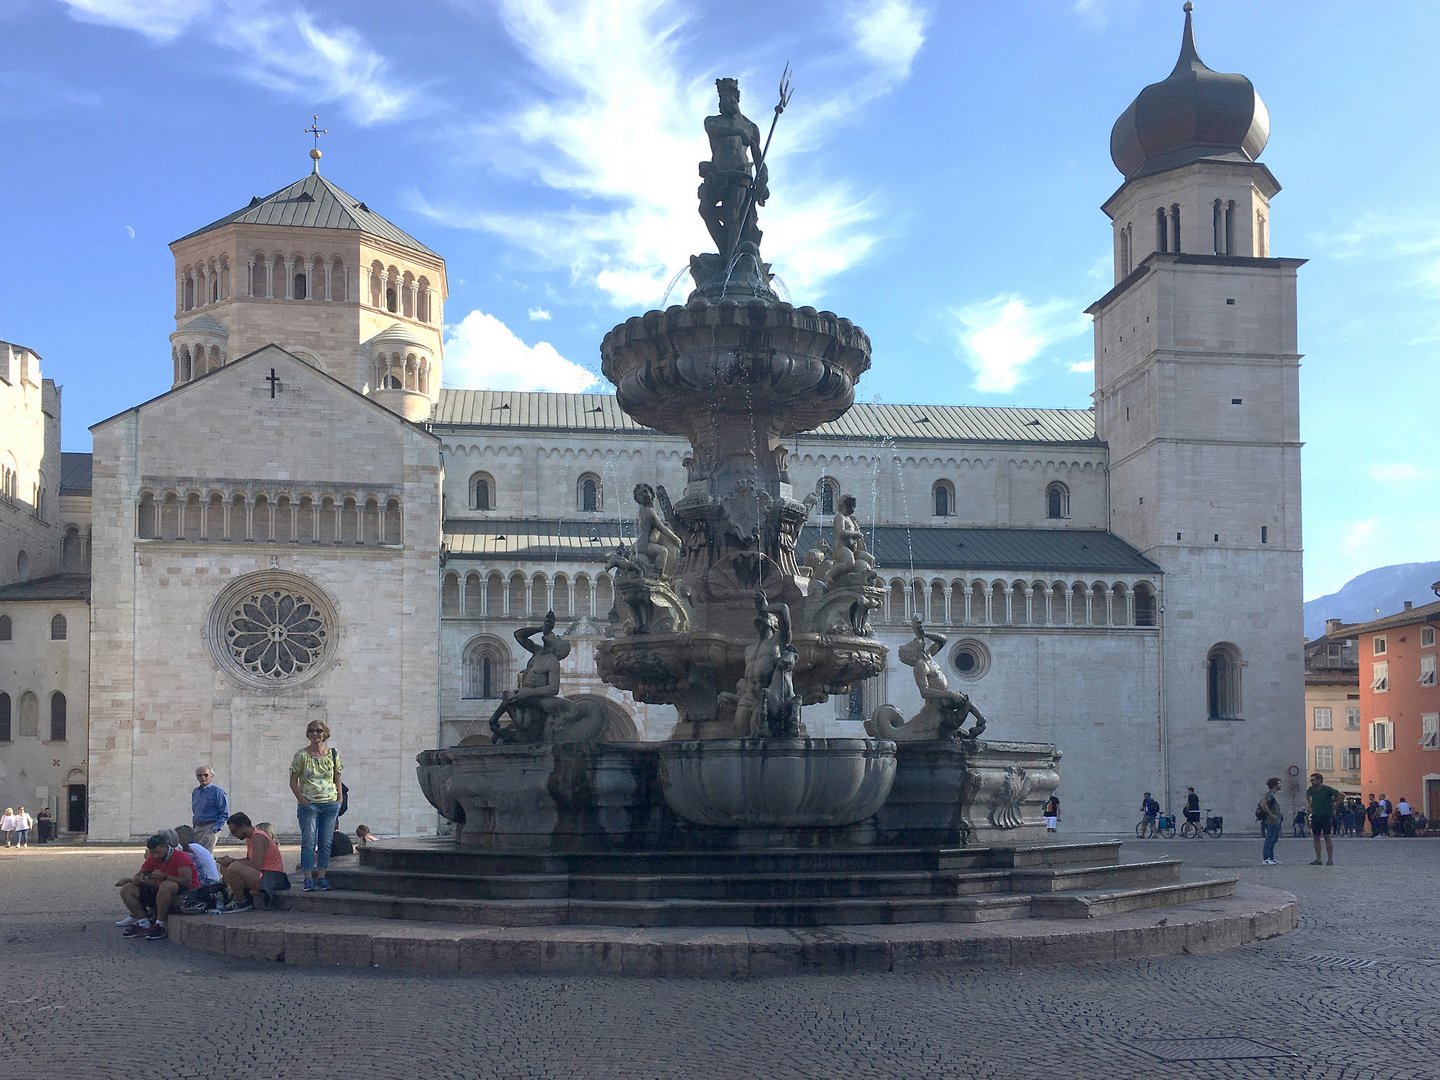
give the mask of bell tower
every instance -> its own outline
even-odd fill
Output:
[[[1164,568],[1162,608],[1164,684],[1157,721],[1167,775],[1155,778],[1170,800],[1193,783],[1221,813],[1247,811],[1255,781],[1305,761],[1300,721],[1303,711],[1301,542],[1296,279],[1304,260],[1270,257],[1270,201],[1281,187],[1258,157],[1269,138],[1269,114],[1247,77],[1212,71],[1198,56],[1188,2],[1179,58],[1168,78],[1145,88],[1113,126],[1110,155],[1125,180],[1103,206],[1114,230],[1115,286],[1087,310],[1094,318],[1096,434],[1110,447],[1110,528]]]

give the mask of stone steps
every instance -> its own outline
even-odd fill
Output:
[[[961,848],[792,848],[677,851],[616,851],[538,852],[467,850],[445,841],[403,846],[366,848],[360,855],[361,866],[370,869],[464,875],[559,874],[637,875],[642,874],[821,873],[865,873],[1038,868],[1118,864],[1120,841]]]
[[[1168,907],[1234,896],[1238,876],[1185,883],[1177,883],[1118,891],[1065,893],[1032,896],[1030,908],[1033,917],[1084,919],[1103,918],[1149,908]]]
[[[1030,918],[1030,896],[1009,894],[965,897],[834,898],[770,901],[671,899],[609,901],[579,900],[478,901],[392,897],[339,890],[291,897],[294,911],[401,920],[511,927],[557,925],[640,927],[802,927],[846,925],[954,922],[981,922]]]
[[[1152,861],[1102,866],[1016,869],[1010,872],[1011,889],[1015,891],[1032,892],[1055,892],[1106,888],[1121,885],[1157,885],[1178,881],[1181,861],[1176,859],[1161,859]]]

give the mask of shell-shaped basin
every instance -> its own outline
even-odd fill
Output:
[[[725,828],[782,828],[843,826],[859,822],[875,814],[889,795],[896,771],[896,745],[890,741],[860,738],[798,739],[749,739],[687,740],[660,744],[659,771],[664,797],[674,813],[695,824]]]

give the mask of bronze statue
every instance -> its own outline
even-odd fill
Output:
[[[738,81],[732,78],[716,79],[719,102],[719,114],[705,118],[704,125],[712,150],[712,160],[698,164],[702,182],[698,190],[700,213],[720,253],[728,258],[734,255],[743,243],[750,243],[757,255],[762,234],[755,223],[752,204],[764,205],[768,198],[768,170],[764,163],[758,126],[740,112]]]
[[[554,632],[555,616],[553,611],[547,613],[541,626],[521,627],[514,632],[515,640],[532,655],[519,679],[517,690],[507,691],[489,721],[493,743],[545,743],[594,741],[604,732],[607,722],[602,705],[589,699],[571,700],[560,695],[561,662],[570,652],[569,641]],[[508,714],[512,722],[502,727],[499,719]],[[533,637],[541,634],[541,642],[536,644]]]
[[[945,675],[932,658],[945,647],[947,639],[942,635],[927,632],[917,615],[910,620],[914,638],[900,647],[897,654],[900,660],[911,668],[923,701],[921,711],[906,723],[897,709],[888,704],[880,706],[867,726],[873,736],[900,741],[912,741],[942,739],[956,735],[976,739],[985,730],[986,720],[967,695],[949,690]],[[973,715],[977,721],[970,731],[961,730],[966,718]]]

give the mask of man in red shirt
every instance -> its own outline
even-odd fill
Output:
[[[171,910],[178,910],[179,900],[189,889],[198,887],[199,879],[192,859],[186,852],[170,845],[164,836],[157,834],[147,839],[145,860],[140,871],[133,876],[116,882],[122,900],[136,922],[124,930],[123,936],[129,938],[145,937],[147,941],[167,938],[166,917]]]

